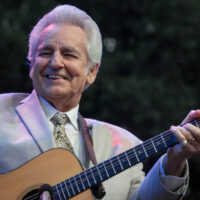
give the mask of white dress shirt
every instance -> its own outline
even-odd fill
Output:
[[[81,134],[80,127],[78,121],[78,115],[79,105],[76,106],[76,107],[67,112],[63,112],[61,113],[65,113],[68,117],[70,121],[69,123],[66,123],[65,127],[65,131],[72,145],[74,152],[74,153],[81,163],[84,168],[87,168],[88,166],[88,161],[89,163],[87,156],[85,152],[86,152],[85,145],[84,141],[83,134]],[[48,120],[50,129],[52,134],[53,134],[54,126],[51,120],[54,115],[58,112],[61,112],[57,110],[53,107],[53,106],[40,96],[39,95],[39,99],[42,107],[45,113],[47,120]]]

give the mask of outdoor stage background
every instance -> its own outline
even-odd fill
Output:
[[[28,76],[29,68],[23,65],[27,54],[27,44],[29,32],[38,19],[44,14],[58,4],[68,3],[80,7],[90,14],[99,25],[103,38],[104,47],[102,64],[95,84],[88,89],[83,96],[81,104],[81,112],[86,117],[94,118],[112,123],[127,129],[139,137],[144,140],[168,129],[171,124],[179,124],[186,115],[189,110],[200,108],[200,81],[199,77],[200,69],[200,0],[161,0],[157,1],[139,0],[110,1],[106,0],[71,0],[67,1],[45,0],[38,1],[28,0],[0,0],[0,86],[0,92],[31,92],[32,86],[31,82]],[[190,186],[187,195],[186,200],[196,200],[200,199],[200,193],[198,181],[200,174],[200,158],[197,156],[190,160]],[[145,163],[145,167],[146,173],[157,157]]]

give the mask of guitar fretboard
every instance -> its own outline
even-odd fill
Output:
[[[70,178],[54,186],[53,185],[54,195],[54,200],[63,200],[68,199],[83,191],[100,182],[102,182],[119,173],[131,167],[136,164],[145,160],[153,156],[158,153],[162,152],[168,148],[178,143],[177,139],[172,132],[168,130],[144,142],[139,145],[124,152],[105,161]],[[186,123],[191,123],[199,128],[200,124],[200,118],[193,120]],[[183,126],[184,124],[180,125]]]

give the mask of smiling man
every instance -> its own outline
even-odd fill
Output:
[[[80,99],[83,91],[86,86],[91,84],[94,82],[97,72],[99,64],[97,64],[93,67],[89,69],[88,66],[88,55],[86,47],[87,40],[87,36],[83,29],[77,26],[71,25],[59,24],[49,24],[41,33],[39,39],[36,53],[33,64],[30,71],[30,76],[33,81],[33,85],[38,94],[49,102],[60,111],[64,112],[70,110],[79,104]]]
[[[73,156],[66,159],[59,159],[61,153],[50,157],[48,161],[43,158],[22,177],[19,185],[23,185],[25,180],[29,180],[22,189],[18,187],[19,193],[22,194],[34,185],[40,185],[47,182],[52,185],[51,179],[55,179],[52,173],[52,168],[57,172],[61,171],[57,167],[61,165],[69,171],[73,171],[75,167],[74,160],[75,155],[78,159],[84,170],[94,166],[87,151],[88,144],[84,138],[84,129],[81,129],[83,124],[78,111],[81,98],[83,91],[91,85],[95,80],[101,60],[102,52],[102,46],[101,35],[98,27],[94,21],[83,11],[75,7],[68,5],[63,5],[57,7],[43,17],[36,25],[31,32],[29,40],[29,49],[28,58],[30,61],[30,77],[32,80],[34,89],[31,94],[13,93],[0,95],[0,173],[7,173],[17,168],[22,173],[27,170],[26,166],[19,168],[24,164],[38,156],[47,155],[43,153],[56,148],[68,149]],[[189,123],[183,126],[171,127],[171,130],[177,138],[178,144],[170,148],[166,154],[162,156],[146,176],[142,170],[143,165],[140,163],[116,175],[115,163],[111,163],[110,168],[99,178],[102,178],[112,172],[115,176],[103,182],[106,193],[103,199],[108,200],[114,199],[119,200],[133,199],[142,200],[169,200],[182,199],[187,191],[189,176],[187,158],[200,153],[200,129]],[[141,140],[129,132],[119,127],[103,122],[91,119],[85,119],[88,127],[97,162],[102,162],[115,156],[131,148],[141,144]],[[72,186],[72,190],[63,190],[58,199],[67,199],[66,195],[74,195],[77,191],[77,184],[80,184],[81,175],[76,178],[80,181],[75,184],[69,181]],[[189,113],[182,123],[200,117],[200,109]],[[2,197],[4,199],[15,199],[18,193],[14,194],[10,192],[7,185],[3,185],[7,190],[5,195],[14,195]],[[93,199],[93,194],[89,193],[90,197],[85,195],[85,193],[80,193],[79,199]],[[41,173],[39,167],[34,174],[33,172],[36,166],[45,166],[45,170]],[[80,186],[84,189],[84,184],[89,184],[86,177]],[[55,197],[62,186],[60,184],[55,192],[55,189],[53,195]],[[66,173],[61,173],[61,180],[65,179]],[[95,183],[95,178],[90,173],[89,179],[92,178]],[[100,166],[106,169],[106,162]],[[0,185],[6,184],[6,182],[1,183],[1,176],[0,178]],[[17,173],[11,173],[11,178]],[[100,167],[96,172],[103,170]],[[12,182],[7,177],[8,183]],[[155,143],[154,150],[157,151]],[[50,180],[45,177],[47,171],[47,176]],[[17,190],[14,184],[15,191]]]

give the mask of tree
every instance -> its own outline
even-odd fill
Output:
[[[16,1],[7,0],[0,3],[0,44],[1,62],[0,74],[1,72],[0,88],[1,92],[14,92],[18,91],[29,92],[32,90],[31,82],[28,77],[28,69],[24,66],[24,59],[26,58],[28,35],[32,27],[42,15],[52,8],[58,3],[67,3],[75,5],[81,8],[91,15],[99,25],[103,36],[104,51],[101,67],[95,84],[85,91],[81,104],[81,112],[86,116],[95,118],[119,125],[129,130],[142,139],[147,139],[169,128],[170,124],[179,124],[182,120],[189,110],[198,108],[200,99],[199,74],[200,70],[199,65],[200,61],[198,53],[200,48],[200,39],[199,41],[200,29],[199,23],[200,15],[200,2],[197,0],[162,0],[153,2],[145,0],[135,0],[117,1],[97,0],[93,1],[87,0],[83,1],[79,0],[60,1],[50,0],[35,1],[27,0]],[[198,186],[195,182],[199,175],[198,168],[200,162],[198,157],[191,159],[191,183],[186,199],[191,199],[195,200],[200,198],[200,194]]]

